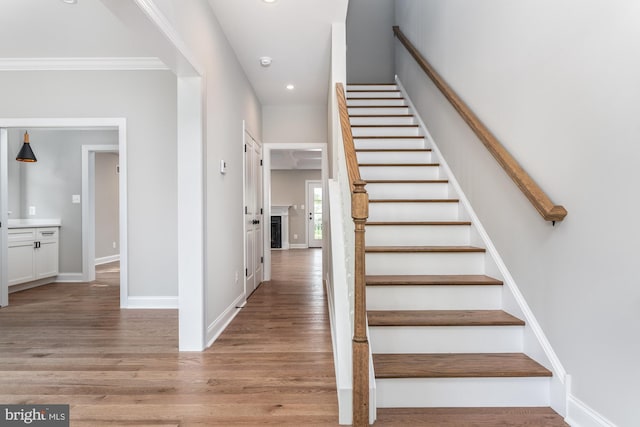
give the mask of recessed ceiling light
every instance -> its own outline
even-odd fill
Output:
[[[259,58],[260,65],[263,67],[268,67],[270,66],[272,62],[272,58],[267,56],[264,56]]]
[[[286,87],[287,90],[294,90],[295,88],[296,87],[292,84],[288,84]]]
[[[77,2],[77,0],[62,0],[64,3],[69,4],[76,4]]]
[[[278,0],[263,0],[263,2],[271,4],[272,3],[274,3]]]

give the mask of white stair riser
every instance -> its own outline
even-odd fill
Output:
[[[501,309],[502,301],[502,286],[479,286],[452,285],[448,286],[366,286],[367,310],[494,310]]]
[[[397,125],[416,124],[416,119],[412,116],[396,116],[386,117],[388,116],[380,117],[363,117],[351,116],[350,121],[351,125]]]
[[[406,354],[425,353],[514,353],[523,351],[523,326],[435,326],[422,327],[416,326],[408,327],[370,326],[370,342],[373,353],[402,353]]]
[[[550,405],[550,378],[440,378],[430,379],[376,379],[376,401],[378,407],[492,407],[535,406],[542,407]]]
[[[355,136],[420,136],[420,127],[363,127],[361,128],[357,127],[352,127],[352,135]]]
[[[370,203],[368,220],[374,222],[397,221],[453,221],[458,220],[459,208],[457,203]]]
[[[403,108],[395,107],[379,107],[381,106],[364,107],[367,105],[372,105],[371,101],[368,101],[368,103],[358,108],[352,108],[358,105],[350,105],[347,112],[351,115],[403,115],[410,114],[408,107],[401,107]],[[398,105],[402,105],[400,102]]]
[[[416,246],[420,245],[433,246],[461,246],[470,244],[470,226],[437,226],[403,225],[399,226],[393,225],[376,225],[366,227],[366,244],[372,246]]]
[[[388,89],[384,89],[384,91],[378,92],[359,92],[347,91],[346,98],[402,98],[402,93],[398,91],[389,91]]]
[[[464,274],[485,274],[485,253],[469,253],[366,253],[366,271],[368,275],[438,275],[443,274],[447,275]]]
[[[439,179],[440,173],[439,167],[435,166],[360,166],[360,173],[363,180],[383,180],[387,179],[404,180],[428,180]]]
[[[347,107],[352,107],[371,106],[378,107],[384,105],[407,105],[407,101],[401,98],[372,98],[368,99],[347,99]]]
[[[370,200],[377,199],[444,199],[448,198],[449,191],[449,187],[447,183],[367,183],[366,189]]]
[[[425,148],[425,143],[424,138],[384,138],[380,139],[372,138],[354,138],[354,144],[356,149],[410,149]]]
[[[430,163],[432,158],[432,152],[428,151],[393,151],[391,152],[357,152],[356,154],[359,163],[370,163],[379,164],[398,163],[402,164],[413,163]]]
[[[347,85],[347,91],[354,90],[398,90],[398,89],[397,85],[393,84],[385,85],[365,84],[361,85],[355,84],[351,84]]]

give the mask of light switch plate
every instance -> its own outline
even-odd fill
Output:
[[[81,202],[81,196],[79,195],[72,195],[72,203],[75,204],[80,204]]]
[[[222,160],[220,160],[220,173],[222,174],[226,174],[227,166],[226,161]]]

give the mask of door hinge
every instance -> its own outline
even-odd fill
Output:
[[[261,158],[260,162],[260,166],[263,166],[263,161]]]
[[[265,257],[261,256],[260,261],[262,263],[264,263],[264,258]]]
[[[249,207],[245,206],[245,214],[248,214],[248,208]]]
[[[263,208],[260,208],[260,214],[263,214]],[[0,226],[1,228],[1,223]]]
[[[246,154],[247,150],[247,144],[245,144],[244,147],[244,151]]]
[[[248,277],[248,270],[246,267],[245,272],[245,276]]]

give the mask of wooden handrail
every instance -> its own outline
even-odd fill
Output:
[[[354,277],[354,332],[352,341],[353,391],[353,426],[369,426],[369,345],[366,330],[366,292],[365,269],[365,223],[368,216],[368,196],[365,188],[366,182],[361,179],[353,139],[344,89],[342,83],[336,83],[336,89],[339,112],[351,194],[351,214],[354,222],[355,230]]]
[[[563,220],[567,214],[567,210],[562,205],[555,205],[541,188],[535,182],[499,141],[434,69],[402,32],[398,26],[393,27],[394,34],[433,82],[458,112],[493,156],[545,220],[554,222]]]

